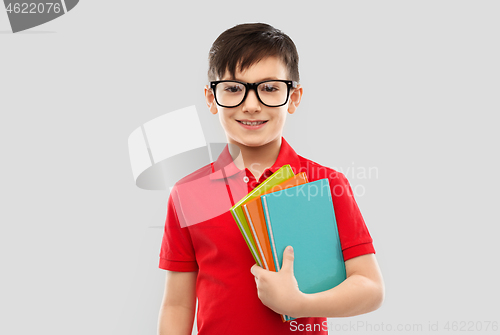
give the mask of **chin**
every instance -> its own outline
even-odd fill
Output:
[[[241,139],[243,140],[235,141],[236,142],[244,146],[251,147],[259,147],[264,145],[268,143],[262,140],[247,140]]]
[[[243,142],[238,142],[241,144],[248,147],[258,147],[263,145],[263,143],[259,141],[241,141]]]

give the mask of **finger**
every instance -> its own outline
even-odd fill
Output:
[[[293,272],[293,268],[294,254],[293,247],[288,245],[283,254],[283,262],[282,267],[280,271],[286,271],[294,273]]]
[[[251,268],[250,270],[253,276],[254,275],[255,277],[259,277],[257,276],[264,270],[261,267],[256,264],[254,264]]]

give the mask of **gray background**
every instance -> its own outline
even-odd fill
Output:
[[[297,44],[304,95],[298,111],[288,118],[284,136],[300,155],[345,172],[352,185],[365,192],[356,198],[373,237],[387,292],[384,306],[369,315],[329,320],[332,327],[366,322],[375,327],[403,325],[410,334],[411,325],[421,325],[425,334],[429,324],[439,322],[441,333],[447,321],[470,322],[499,321],[498,314],[498,199],[499,178],[498,143],[500,28],[498,1],[430,1],[260,2],[234,2],[82,1],[67,15],[23,33],[11,34],[6,12],[0,9],[1,211],[0,334],[154,334],[164,286],[165,272],[157,267],[167,198],[165,191],[145,191],[134,186],[126,142],[130,133],[143,123],[171,111],[194,104],[198,109],[207,141],[217,142],[226,140],[217,117],[209,113],[203,99],[208,49],[221,31],[243,22],[267,22],[287,33]],[[356,175],[372,166],[372,176]]]

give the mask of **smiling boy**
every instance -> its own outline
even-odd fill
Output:
[[[376,259],[371,237],[355,201],[349,183],[343,174],[298,155],[282,136],[287,115],[296,112],[304,90],[299,83],[298,55],[293,41],[282,32],[265,23],[237,25],[221,34],[211,47],[209,59],[209,84],[204,88],[207,105],[212,114],[218,115],[229,144],[239,148],[239,154],[234,154],[227,146],[217,160],[184,178],[176,184],[169,197],[165,229],[160,254],[160,268],[167,270],[165,291],[158,321],[158,334],[190,334],[194,318],[197,296],[198,300],[197,324],[199,334],[328,334],[326,317],[352,316],[373,311],[381,305],[384,295],[384,285]],[[314,294],[303,294],[299,289],[293,273],[293,251],[285,250],[280,272],[271,272],[257,266],[229,211],[194,224],[187,224],[187,213],[180,204],[178,186],[205,178],[216,200],[221,184],[230,194],[231,204],[237,202],[230,190],[244,189],[246,194],[285,164],[290,164],[295,174],[306,171],[309,181],[325,178],[329,180],[346,269],[347,279],[339,285],[327,291]],[[282,322],[279,313],[299,318],[291,322]],[[228,165],[228,156],[235,164]],[[304,222],[312,227],[314,222]]]

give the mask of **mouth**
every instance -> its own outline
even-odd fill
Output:
[[[235,120],[238,122],[244,125],[251,126],[256,126],[261,125],[269,121],[267,120],[261,120],[251,121],[239,120]]]

